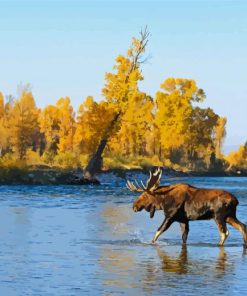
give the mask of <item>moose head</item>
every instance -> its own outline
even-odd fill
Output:
[[[141,180],[141,185],[139,185],[137,181],[135,181],[135,185],[133,182],[127,181],[127,187],[130,191],[135,192],[142,192],[142,194],[137,198],[133,204],[133,209],[135,213],[144,209],[148,212],[150,213],[150,218],[153,218],[156,209],[160,209],[160,204],[154,194],[155,190],[159,187],[162,171],[159,167],[158,169],[156,169],[154,173],[150,172],[150,176],[146,183],[146,187]]]

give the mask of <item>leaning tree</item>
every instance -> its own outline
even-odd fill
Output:
[[[125,56],[120,55],[116,59],[116,65],[113,67],[114,71],[113,73],[106,73],[105,78],[105,85],[102,92],[109,106],[113,111],[113,115],[104,131],[103,132],[97,148],[91,157],[84,171],[84,178],[92,182],[95,178],[95,175],[99,172],[102,166],[102,156],[109,139],[119,125],[123,115],[126,111],[133,97],[140,95],[138,84],[143,78],[141,71],[141,65],[147,60],[143,57],[149,38],[150,34],[146,28],[140,32],[140,38],[132,38],[132,43]]]

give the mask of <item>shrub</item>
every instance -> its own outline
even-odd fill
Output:
[[[79,157],[79,163],[82,168],[86,167],[86,166],[88,163],[89,159],[89,155],[87,154],[81,154]]]
[[[149,157],[138,156],[136,157],[126,157],[119,155],[109,155],[106,157],[104,157],[104,169],[132,169],[149,168],[155,166],[162,166],[162,163],[157,156]]]
[[[27,171],[27,166],[25,161],[24,160],[16,159],[13,154],[5,154],[4,156],[0,158],[0,181],[2,182],[6,182],[18,180],[21,180],[22,177],[26,175]]]
[[[27,169],[27,165],[25,160],[22,160],[15,158],[13,154],[9,153],[8,153],[1,157],[0,160],[0,167],[2,168],[9,169],[13,169],[17,168],[18,169]]]
[[[55,156],[55,164],[63,168],[76,168],[80,166],[80,161],[78,157],[72,152],[60,152],[59,154]]]
[[[43,161],[41,157],[40,156],[39,152],[34,151],[30,150],[29,149],[26,153],[26,158],[25,156],[26,162],[27,164],[32,166],[33,165],[38,165],[42,164]]]
[[[151,157],[138,157],[137,162],[138,160],[138,162],[142,168],[149,168],[155,166],[163,166],[163,164],[160,160],[157,155],[155,155]]]
[[[44,162],[45,163],[51,166],[54,164],[55,159],[55,155],[54,151],[46,151],[42,156],[42,158]]]
[[[239,151],[232,152],[226,157],[226,161],[227,161],[229,165],[229,169],[234,166],[236,167],[243,168],[247,168],[247,150],[245,146],[241,145],[238,150]]]

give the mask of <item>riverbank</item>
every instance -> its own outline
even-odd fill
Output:
[[[45,167],[47,168],[28,168],[24,169],[16,168],[12,168],[4,169],[0,168],[0,184],[13,185],[83,185],[93,184],[97,185],[101,183],[97,180],[89,181],[83,178],[83,169],[71,169],[51,168]],[[170,177],[234,177],[247,176],[247,170],[235,170],[224,172],[226,171],[211,171],[201,172],[191,171],[187,172],[177,171],[173,169],[169,168],[163,168],[163,175]],[[102,175],[107,174],[111,174],[113,178],[129,179],[132,175],[137,176],[144,173],[148,173],[149,169],[145,168],[146,169],[111,169],[102,171],[99,175],[99,180]]]

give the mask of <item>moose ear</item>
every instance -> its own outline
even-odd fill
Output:
[[[156,208],[155,207],[153,204],[150,209],[150,218],[153,218],[155,213]]]

